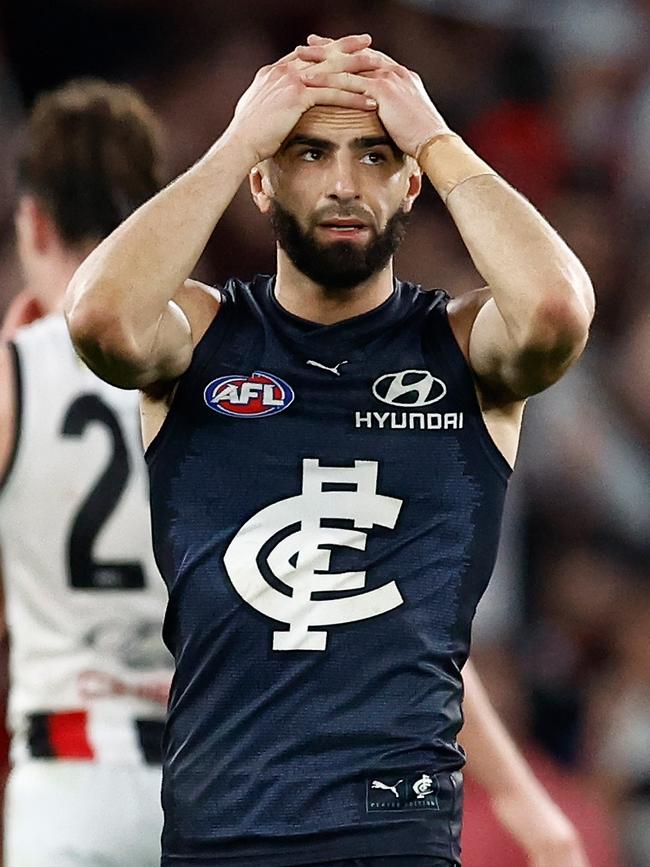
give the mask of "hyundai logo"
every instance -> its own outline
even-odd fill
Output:
[[[447,390],[443,381],[433,376],[428,370],[405,370],[400,372],[386,374],[380,377],[374,382],[372,390],[375,397],[386,404],[402,407],[421,407],[437,402],[445,396]]]

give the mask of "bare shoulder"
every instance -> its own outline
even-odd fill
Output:
[[[39,319],[45,315],[45,311],[37,298],[27,290],[21,290],[11,301],[6,311],[0,327],[0,337],[11,340],[18,329],[31,323]]]
[[[186,280],[183,285],[175,294],[171,302],[180,309],[190,325],[192,340],[192,348],[195,349],[218,313],[221,302],[220,290],[195,280]],[[171,405],[176,388],[177,382],[163,382],[155,384],[141,392],[140,404],[141,408],[141,419],[144,449],[146,449],[160,430]]]
[[[474,370],[474,377],[476,392],[486,427],[496,445],[512,467],[515,462],[517,453],[525,400],[508,400],[498,399],[490,389],[481,380]],[[465,293],[449,301],[448,314],[450,326],[456,340],[469,366],[472,367],[470,359],[470,341],[475,323],[480,311],[493,296],[488,286]]]
[[[15,444],[16,434],[16,426],[17,398],[15,385],[16,377],[16,364],[13,352],[6,341],[0,341],[0,486],[8,470]]]

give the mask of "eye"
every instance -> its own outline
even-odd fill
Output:
[[[322,157],[323,153],[319,150],[315,148],[310,148],[305,150],[300,153],[300,158],[305,161],[310,162],[318,161]]]
[[[386,161],[386,157],[383,153],[376,151],[365,153],[361,160],[364,164],[371,165],[376,165]]]

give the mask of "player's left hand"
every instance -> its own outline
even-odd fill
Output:
[[[377,101],[379,118],[396,145],[406,154],[417,157],[422,146],[437,135],[451,132],[446,123],[427,94],[419,75],[396,62],[386,55],[369,47],[352,53],[344,53],[335,49],[332,40],[312,34],[308,39],[308,45],[297,48],[297,57],[311,64],[300,72],[302,79],[309,87],[331,87],[363,93]]]
[[[518,797],[516,794],[492,801],[494,811],[501,822],[514,837],[527,854],[530,867],[590,867],[579,834],[567,817],[545,793],[540,791],[539,797]]]

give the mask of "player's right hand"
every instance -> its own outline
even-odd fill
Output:
[[[252,83],[239,100],[226,134],[240,143],[251,162],[251,167],[276,153],[303,113],[315,105],[327,105],[371,111],[377,110],[377,103],[362,93],[348,91],[344,89],[323,87],[317,88],[306,86],[299,73],[311,64],[299,58],[296,50],[272,64],[261,68],[257,73]],[[347,36],[333,42],[332,46],[342,52],[351,54],[369,47],[372,38],[367,34]]]

